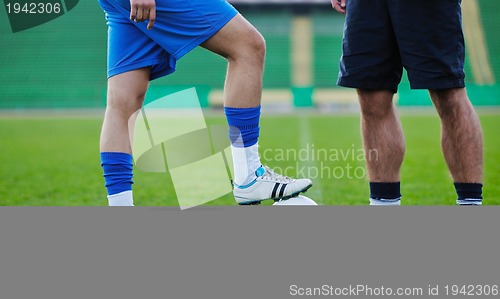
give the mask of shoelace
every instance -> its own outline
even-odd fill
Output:
[[[281,183],[289,183],[293,181],[293,179],[289,177],[277,174],[271,169],[269,167],[265,166],[264,165],[265,171],[266,172],[262,175],[262,179],[275,181]]]

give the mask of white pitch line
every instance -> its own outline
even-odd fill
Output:
[[[312,149],[312,141],[310,125],[309,116],[300,114],[299,117],[299,138],[300,144],[306,146],[309,144]],[[313,180],[313,187],[309,189],[305,195],[311,198],[319,204],[323,204],[323,196],[321,180],[320,176],[315,180]],[[319,168],[318,161],[313,160],[315,159],[304,161],[298,159],[298,163],[299,167],[303,167],[307,169],[312,168],[316,168],[319,174]]]

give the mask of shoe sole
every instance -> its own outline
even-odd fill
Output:
[[[286,196],[274,198],[272,199],[266,199],[260,200],[250,201],[239,203],[237,204],[242,205],[260,205],[262,201],[269,200],[274,200],[274,202],[282,201],[299,196],[300,193],[304,193],[308,191],[313,185],[311,184],[296,192]]]

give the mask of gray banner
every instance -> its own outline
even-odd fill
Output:
[[[349,292],[345,297],[389,295],[396,298],[399,290],[424,298],[437,291],[439,297],[450,295],[456,288],[458,296],[463,285],[468,292],[472,285],[477,298],[479,285],[483,293],[494,293],[495,285],[500,284],[500,229],[500,207],[393,207],[389,208],[367,207],[274,207],[270,206],[236,207],[197,207],[183,212],[176,208],[36,207],[0,207],[0,298],[17,299],[120,298],[189,298],[253,298],[338,297],[335,293]]]

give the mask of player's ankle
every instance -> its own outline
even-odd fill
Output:
[[[400,205],[401,199],[400,186],[400,182],[370,182],[370,205],[379,205],[383,206]]]
[[[483,185],[479,183],[454,183],[455,188],[458,196],[457,201],[456,200],[457,205],[482,205],[482,189]]]

